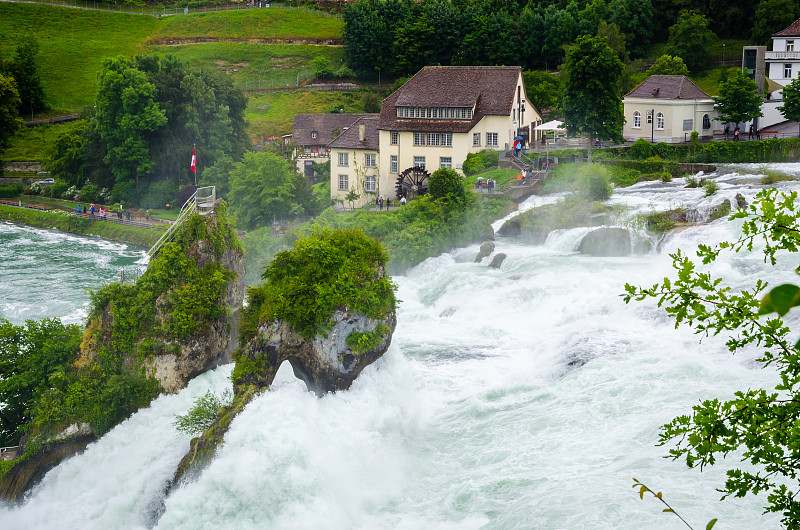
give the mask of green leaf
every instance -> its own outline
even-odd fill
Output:
[[[715,517],[714,519],[710,520],[706,527],[706,530],[711,530],[714,526],[716,524],[717,520]]]
[[[781,316],[786,314],[791,308],[800,305],[800,287],[792,284],[783,284],[773,289],[765,295],[761,302],[759,310],[759,314],[768,314],[776,311]]]

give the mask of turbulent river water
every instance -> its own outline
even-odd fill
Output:
[[[574,250],[587,228],[555,232],[539,247],[499,238],[496,250],[509,256],[498,271],[473,262],[477,245],[430,259],[396,280],[401,303],[393,342],[385,357],[364,371],[351,390],[317,399],[283,366],[272,390],[254,401],[234,422],[212,464],[192,481],[164,496],[165,488],[190,440],[171,427],[175,415],[186,411],[194,399],[210,389],[220,392],[229,386],[230,365],[197,378],[177,395],[162,396],[76,456],[50,471],[19,508],[0,507],[0,528],[327,529],[599,529],[686,528],[653,498],[641,499],[631,487],[633,476],[659,491],[697,529],[718,517],[717,529],[779,528],[777,517],[761,515],[764,498],[720,499],[717,490],[733,457],[701,472],[664,458],[667,448],[655,446],[660,426],[706,397],[730,397],[735,390],[775,384],[777,374],[756,364],[757,350],[729,354],[721,337],[702,339],[675,324],[652,303],[624,304],[620,296],[625,283],[652,285],[671,272],[669,252],[738,237],[740,225],[723,219],[672,233],[650,254],[620,258],[599,258],[580,255]],[[85,314],[86,288],[118,277],[118,269],[141,258],[141,251],[110,243],[5,224],[0,225],[0,316],[18,323],[27,317],[57,316],[76,322]],[[627,208],[622,217],[685,205],[702,218],[713,205],[740,192],[749,201],[760,188],[757,167],[738,166],[712,175],[721,188],[711,199],[681,182],[640,184],[616,191],[611,201]],[[794,281],[797,256],[783,258],[772,268],[757,250],[722,257],[710,270],[741,289],[760,277],[775,283]],[[800,165],[772,165],[774,169],[800,176]],[[536,196],[521,206],[527,208],[555,199]],[[781,189],[799,188],[798,183],[779,183]]]

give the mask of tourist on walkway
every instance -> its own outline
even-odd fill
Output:
[[[749,140],[753,140],[754,138],[754,126],[751,122],[751,124],[749,127],[748,138]]]
[[[484,179],[480,178],[477,180],[477,184],[479,192],[480,193],[482,193],[483,185],[483,180]]]
[[[406,205],[407,200],[405,196],[402,196],[400,200],[401,201],[401,205],[404,206]]]
[[[740,129],[738,126],[735,128],[734,135],[734,141],[739,141]]]
[[[517,181],[517,185],[519,188],[522,184],[522,180],[523,176],[522,177],[522,172],[518,172],[517,176],[516,177]]]
[[[379,208],[380,202],[380,197],[378,196],[376,196],[376,200],[375,205],[376,209]]]
[[[390,209],[391,205],[391,199],[387,197],[386,202],[386,210],[388,211]]]
[[[379,209],[382,210],[383,210],[384,200],[381,196],[379,204]]]

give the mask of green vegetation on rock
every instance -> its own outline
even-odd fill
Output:
[[[390,327],[380,324],[371,332],[364,332],[354,331],[350,333],[346,339],[347,344],[355,354],[360,354],[372,349],[379,345],[383,337],[390,332]]]

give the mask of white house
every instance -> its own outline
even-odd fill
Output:
[[[652,75],[624,97],[623,102],[626,123],[623,128],[623,137],[634,140],[642,138],[657,142],[676,143],[690,141],[692,132],[698,132],[701,137],[710,137],[713,133],[712,121],[714,114],[714,100],[686,77],[678,75]]]
[[[330,154],[326,145],[345,131],[357,120],[363,116],[367,116],[371,114],[345,113],[319,113],[317,114],[295,114],[291,138],[284,137],[284,147],[288,147],[289,140],[294,143],[294,155],[297,161],[297,169],[308,178],[313,176],[313,162],[322,163],[328,161]]]

